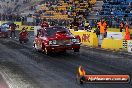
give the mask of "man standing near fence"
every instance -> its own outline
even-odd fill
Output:
[[[15,39],[16,38],[16,34],[15,31],[17,26],[15,25],[17,24],[11,23],[10,26],[10,38],[12,38],[12,34],[14,34]]]
[[[124,27],[124,23],[122,22],[120,22],[120,32],[122,32]]]
[[[101,19],[100,22],[97,23],[97,24],[99,31],[100,36],[99,37],[99,45],[103,44],[102,43],[102,41],[107,35],[107,23],[103,20],[105,19]]]
[[[99,24],[97,24],[100,31],[100,36],[102,40],[103,40],[106,35],[107,29],[106,30],[107,26],[107,23],[103,20],[105,19],[101,19],[100,23],[99,21],[98,23]]]

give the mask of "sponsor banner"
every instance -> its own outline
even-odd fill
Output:
[[[130,81],[130,76],[128,75],[85,75],[84,77],[86,78],[86,82],[89,83],[129,83]]]
[[[132,54],[132,40],[128,40],[127,43],[128,41],[127,46],[128,44],[128,52],[131,52]]]
[[[91,46],[98,47],[98,39],[96,35],[96,33],[84,31],[85,30],[77,30],[79,31],[70,30],[70,32],[74,35],[79,35],[81,39],[81,43],[85,45]]]
[[[124,37],[122,32],[107,32],[107,38],[119,39],[123,39]]]
[[[34,26],[28,26],[24,25],[22,27],[21,25],[20,31],[24,26],[27,30],[28,31],[34,31]]]
[[[101,45],[101,48],[106,49],[115,50],[119,50],[123,49],[123,39],[116,39],[108,38],[104,38]]]

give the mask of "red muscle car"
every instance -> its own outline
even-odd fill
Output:
[[[50,54],[52,52],[65,52],[67,50],[74,50],[74,52],[79,52],[81,42],[80,44],[80,37],[78,36],[74,36],[68,29],[63,27],[60,27],[56,26],[58,27],[50,27],[43,29],[38,30],[37,36],[35,37],[34,42],[34,47],[35,49],[40,51],[40,50],[45,52],[45,54]]]

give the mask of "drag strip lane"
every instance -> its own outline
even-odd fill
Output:
[[[87,87],[92,88],[116,88],[120,86],[122,86],[119,88],[128,88],[132,85],[111,84],[111,86],[108,85],[110,84],[89,84],[82,86],[76,84],[75,80],[75,76],[77,67],[81,64],[85,64],[83,65],[89,68],[85,69],[89,72],[87,73],[108,73],[110,72],[115,73],[116,71],[113,72],[112,68],[107,71],[107,68],[110,68],[105,65],[101,65],[103,64],[95,62],[94,61],[90,61],[91,58],[98,59],[99,59],[97,56],[91,55],[91,57],[86,56],[84,57],[80,55],[72,54],[70,52],[67,54],[58,55],[52,56],[47,56],[41,53],[36,52],[30,47],[26,48],[26,47],[15,49],[16,46],[11,46],[9,50],[12,51],[10,55],[9,51],[8,54],[13,58],[12,62],[17,63],[18,63],[21,68],[23,68],[26,73],[31,75],[33,79],[34,76],[34,78],[40,86],[40,88],[43,87],[55,88],[59,86],[59,87],[64,88],[68,88],[66,87],[73,88]],[[14,58],[16,57],[11,54],[15,53],[17,52],[19,56],[15,56],[18,58]],[[6,44],[8,45],[4,45],[8,48],[11,45]],[[121,72],[124,73],[124,71],[119,71],[121,70],[117,69],[116,70]],[[97,63],[97,66],[95,66],[95,63]],[[47,84],[43,84],[44,81]],[[22,46],[18,44],[17,44],[15,45]],[[50,82],[50,83],[47,82],[51,81]],[[21,58],[19,57],[22,56]],[[99,66],[100,65],[100,68]]]
[[[12,47],[13,49],[12,51],[11,46],[9,50],[8,47],[9,46],[11,45],[6,46],[8,45],[5,46],[5,48],[3,44],[2,48],[4,48],[3,52],[6,53],[2,56],[6,56],[4,57],[8,59],[5,59],[13,63],[17,63],[19,67],[24,69],[25,73],[26,73],[32,76],[31,78],[37,80],[37,84],[40,86],[35,88],[51,88],[55,87],[58,88],[58,86],[62,86],[60,87],[67,86],[72,86],[72,88],[74,87],[79,88],[81,87],[77,87],[79,86],[72,83],[69,83],[69,81],[58,74],[54,73],[53,70],[55,70],[55,69],[51,67],[51,69],[48,65],[48,68],[41,67],[36,63],[38,62],[31,60],[33,59],[28,59],[33,57],[24,56],[26,55],[21,54],[20,50],[24,50],[22,49],[14,49],[14,47]],[[47,58],[46,56],[45,58]]]
[[[5,79],[2,73],[0,71],[0,88],[9,88],[11,87],[7,84]]]

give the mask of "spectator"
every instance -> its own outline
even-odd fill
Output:
[[[12,23],[10,26],[10,30],[11,28],[10,33],[10,38],[12,38],[12,34],[14,34],[15,39],[16,37],[16,33],[15,33],[17,25],[16,27],[16,24]]]
[[[124,27],[124,23],[122,22],[120,22],[120,32],[122,32]]]
[[[89,21],[85,21],[84,26],[85,26],[85,30],[89,30]]]
[[[74,31],[78,31],[79,24],[76,19],[76,17],[72,23],[74,27]]]
[[[102,41],[104,38],[105,36],[106,38],[106,27],[107,25],[105,21],[103,20],[105,19],[101,19],[99,23],[98,21],[98,24],[97,24],[100,31],[100,36]]]

